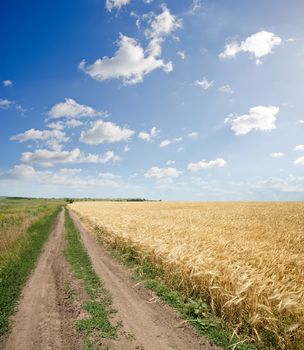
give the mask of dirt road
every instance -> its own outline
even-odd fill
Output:
[[[87,297],[82,285],[72,274],[63,254],[65,242],[64,235],[64,215],[63,210],[59,215],[41,255],[38,260],[36,266],[24,288],[19,302],[17,311],[13,318],[13,326],[12,331],[4,343],[0,344],[0,348],[6,350],[74,350],[83,348],[83,340],[81,334],[75,330],[75,321],[84,317],[81,306]],[[115,325],[120,324],[118,337],[116,340],[100,339],[100,349],[107,347],[111,350],[167,350],[171,349],[180,350],[214,350],[219,348],[211,346],[194,332],[170,307],[163,305],[153,293],[131,279],[129,270],[111,258],[108,254],[85,229],[75,214],[71,213],[72,218],[81,235],[82,241],[92,261],[93,266],[97,274],[105,284],[113,299],[113,308],[118,311],[113,314],[110,321]],[[76,299],[70,297],[67,288],[75,291]]]
[[[4,350],[13,350],[78,349],[82,349],[82,342],[79,336],[74,329],[74,320],[77,316],[78,311],[73,306],[67,304],[67,299],[66,286],[78,282],[73,279],[62,253],[64,245],[64,215],[62,211],[59,215],[43,251],[37,262],[36,266],[24,288],[18,306],[18,310],[13,319],[13,329],[6,342],[0,345]]]
[[[81,234],[82,241],[92,261],[93,266],[98,276],[103,280],[113,299],[113,306],[117,311],[115,318],[122,321],[123,330],[118,339],[108,344],[110,349],[128,350],[133,349],[158,350],[176,349],[177,350],[214,350],[219,348],[211,346],[201,338],[197,336],[193,330],[183,322],[171,308],[162,304],[156,296],[150,291],[142,287],[142,285],[131,279],[129,271],[123,266],[112,259],[109,255],[95,240],[87,231],[74,213],[70,212],[71,216],[74,221],[75,225]],[[132,346],[130,339],[140,345]]]

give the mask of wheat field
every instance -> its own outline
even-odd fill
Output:
[[[270,340],[279,349],[303,349],[304,335],[304,203],[206,203],[142,202],[138,203],[120,202],[74,202],[70,206],[96,234],[103,232],[104,239],[115,245],[130,245],[144,257],[164,268],[166,280],[187,295],[192,296],[207,293],[213,313],[233,326],[235,333],[245,333],[259,345]]]

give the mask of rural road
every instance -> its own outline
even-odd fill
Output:
[[[65,307],[66,304],[65,299],[66,297],[64,289],[66,283],[70,282],[72,277],[67,264],[62,253],[64,245],[64,214],[63,210],[59,214],[48,240],[44,247],[43,251],[38,260],[35,268],[25,286],[18,304],[18,309],[12,320],[13,322],[13,328],[7,340],[4,344],[0,344],[0,348],[6,350],[26,350],[67,349],[81,349],[81,340],[74,329],[73,322],[73,312]]]
[[[81,317],[81,302],[72,305],[67,295],[66,286],[72,286],[74,290],[80,291],[82,287],[72,274],[63,255],[63,250],[65,245],[64,232],[64,214],[63,209],[58,216],[51,233],[32,273],[23,290],[16,313],[12,318],[13,326],[12,331],[4,343],[0,344],[0,348],[4,350],[74,350],[83,348],[83,340],[81,334],[75,330],[75,321]],[[83,244],[91,259],[93,267],[112,297],[113,307],[117,312],[112,315],[110,321],[114,324],[120,324],[118,337],[114,340],[101,340],[102,346],[107,345],[109,350],[199,350],[215,350],[220,348],[209,345],[207,341],[197,335],[169,306],[162,304],[154,294],[132,279],[128,269],[112,259],[109,255],[86,230],[75,214],[70,212],[75,225],[80,233]]]
[[[104,283],[106,289],[110,292],[113,302],[113,307],[117,312],[115,318],[122,321],[125,334],[131,334],[144,350],[165,350],[169,349],[182,350],[213,350],[221,348],[209,345],[203,338],[197,336],[193,330],[184,322],[178,316],[169,306],[162,304],[154,294],[132,279],[127,268],[115,261],[111,257],[95,240],[86,230],[76,215],[71,210],[70,213],[76,227],[79,231],[81,235],[82,241],[91,259],[94,268],[97,274]],[[134,349],[131,345],[129,340],[122,335],[118,339],[110,344],[110,349],[125,350]]]

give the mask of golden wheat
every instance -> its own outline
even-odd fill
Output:
[[[138,203],[120,202],[76,202],[69,206],[82,217],[93,227],[107,232],[106,239],[116,244],[129,244],[145,257],[149,258],[153,263],[160,264],[166,271],[166,278],[169,283],[175,283],[178,276],[178,288],[189,295],[195,295],[201,292],[208,293],[213,312],[235,326],[235,332],[249,330],[250,336],[258,342],[267,337],[274,337],[278,348],[285,349],[304,349],[304,335],[304,203],[167,203],[145,202]]]

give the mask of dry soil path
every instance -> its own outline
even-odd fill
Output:
[[[179,350],[214,350],[219,348],[209,345],[207,341],[197,336],[195,332],[184,322],[179,317],[170,307],[161,303],[157,297],[150,291],[146,289],[139,283],[131,279],[130,274],[127,268],[112,259],[109,255],[95,240],[87,231],[74,212],[70,212],[72,218],[81,235],[82,241],[91,259],[94,269],[112,296],[114,309],[117,310],[116,320],[121,320],[124,332],[120,334],[119,339],[108,344],[110,349],[129,350],[129,349],[162,350],[172,349]]]
[[[0,344],[0,348],[6,350],[18,350],[81,349],[83,343],[74,329],[73,323],[75,319],[75,311],[71,305],[67,306],[66,295],[66,283],[71,283],[73,278],[70,272],[62,253],[64,245],[64,213],[61,211],[55,223],[48,239],[33,271],[24,288],[18,304],[18,309],[16,313],[13,317],[13,328],[8,338],[4,344]]]

